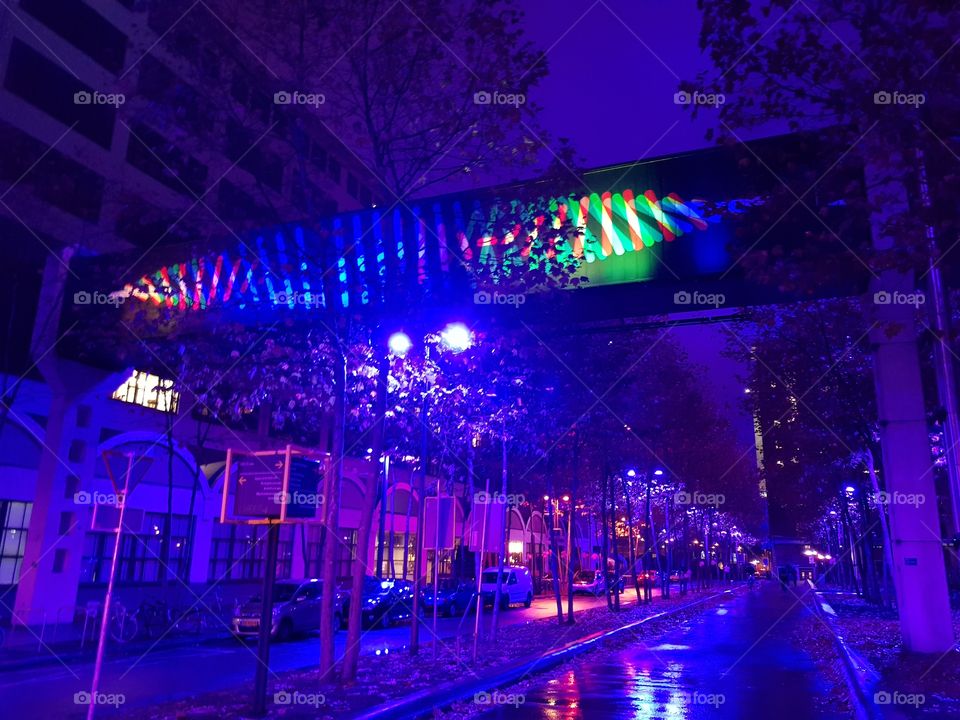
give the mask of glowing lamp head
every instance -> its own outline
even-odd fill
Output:
[[[633,469],[629,469],[626,473],[628,477],[633,478],[636,476],[636,471]]]
[[[662,471],[664,470],[658,469],[654,471],[654,475],[659,477],[660,476],[661,476],[665,473]]]
[[[568,495],[564,495],[561,499],[565,502],[569,502],[570,501],[570,497]]]
[[[449,323],[440,334],[441,340],[446,348],[455,352],[461,352],[471,347],[473,341],[473,337],[469,328],[461,323]]]
[[[402,331],[391,334],[388,340],[388,346],[392,354],[399,356],[403,356],[407,354],[412,347],[412,342],[408,335]]]
[[[848,494],[852,494],[855,492],[855,488],[853,486],[849,485],[845,487],[845,492]]]

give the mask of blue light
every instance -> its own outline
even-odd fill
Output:
[[[388,340],[388,346],[392,354],[399,356],[404,356],[412,348],[412,342],[408,335],[401,331],[392,334]]]
[[[471,331],[463,323],[449,323],[440,334],[443,345],[447,348],[455,352],[461,352],[471,347],[473,340]]]

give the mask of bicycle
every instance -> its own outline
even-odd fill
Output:
[[[135,613],[129,613],[126,608],[122,603],[116,603],[111,613],[109,631],[111,637],[116,641],[122,644],[129,642],[137,636],[139,628],[139,623]]]

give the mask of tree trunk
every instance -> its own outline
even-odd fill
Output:
[[[631,572],[633,577],[638,606],[641,602],[641,591],[637,563],[631,498],[630,497],[630,487],[627,486],[627,481],[622,479],[623,488],[625,493],[628,531],[628,537],[629,547],[628,556]]]
[[[611,548],[614,564],[614,570],[613,575],[614,585],[612,589],[613,593],[613,603],[615,611],[620,611],[620,597],[619,586],[622,575],[616,529],[616,485],[614,477],[612,475],[609,479],[609,488],[611,531]]]
[[[505,506],[503,532],[500,539],[497,582],[492,617],[492,638],[496,638],[501,601],[506,549],[506,540],[509,529],[509,508]],[[501,457],[502,468],[501,489],[501,498],[505,500],[507,495],[508,483],[507,452],[507,446],[505,423],[502,430]]]
[[[324,476],[324,539],[321,568],[322,575],[320,652],[320,680],[325,681],[332,679],[334,665],[334,640],[337,629],[334,622],[334,603],[336,580],[336,552],[339,539],[338,518],[340,488],[342,484],[344,442],[346,365],[344,356],[338,352],[334,373],[335,391],[331,445],[331,461]]]
[[[424,500],[426,489],[426,478],[429,460],[429,436],[428,397],[424,394],[421,407],[421,464],[418,483],[418,522],[416,538],[416,547],[413,578],[414,587],[413,608],[414,617],[411,621],[410,646],[411,655],[417,655],[419,650],[419,618],[421,581],[420,567],[424,553],[425,543],[423,530],[425,513],[425,505]]]
[[[389,367],[389,361],[384,351],[378,350],[380,357],[371,445],[370,474],[366,480],[364,491],[364,497],[357,535],[357,555],[354,565],[350,598],[348,630],[341,680],[345,683],[351,683],[355,680],[360,649],[362,615],[362,588],[368,569],[366,562],[370,544],[370,532],[378,495],[377,491],[381,470],[380,460],[384,446],[384,428]]]
[[[573,535],[572,528],[574,511],[579,490],[579,437],[575,432],[574,437],[573,461],[569,507],[570,516],[568,522],[571,529],[568,533],[568,542],[567,552],[568,556],[567,599],[567,621],[569,625],[575,623],[574,613],[573,584]],[[577,564],[582,566],[582,561]]]
[[[607,470],[604,469],[601,481],[601,504],[602,544],[602,558],[600,571],[602,572],[603,584],[608,609],[613,610],[612,599],[610,593],[610,588],[608,568],[608,561],[610,549],[609,535],[609,531],[607,519],[608,515],[607,510],[607,485],[609,480]]]
[[[885,503],[878,503],[878,512],[883,542],[884,571],[883,576],[883,605],[889,607],[893,604],[893,600],[889,581],[892,571],[893,563],[890,532],[887,517],[887,508]],[[867,467],[874,496],[878,499],[882,497],[876,470],[873,450],[868,447],[864,453],[864,457]]]

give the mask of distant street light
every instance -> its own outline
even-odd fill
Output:
[[[406,355],[412,347],[412,342],[410,338],[406,333],[400,331],[394,333],[389,337],[388,342],[389,349],[394,355],[401,356]]]
[[[445,347],[455,352],[460,352],[470,348],[473,342],[473,337],[471,332],[468,327],[461,323],[449,323],[440,334],[441,339]]]

